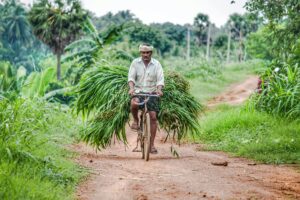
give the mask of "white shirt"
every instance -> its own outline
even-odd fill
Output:
[[[161,64],[157,60],[152,58],[147,67],[145,65],[141,57],[133,60],[130,67],[128,75],[128,82],[132,81],[135,85],[135,90],[139,90],[139,91],[148,93],[155,92],[158,85],[164,86],[164,77],[163,70]]]

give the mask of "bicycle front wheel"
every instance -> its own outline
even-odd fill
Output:
[[[150,144],[151,144],[151,140],[150,123],[150,117],[148,113],[147,112],[145,116],[144,127],[144,158],[147,162],[149,160],[151,147]]]

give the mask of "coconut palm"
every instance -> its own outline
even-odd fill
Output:
[[[8,60],[12,63],[16,63],[18,59],[22,57],[22,55],[32,42],[34,38],[31,32],[31,28],[29,23],[26,17],[26,10],[24,6],[19,2],[15,0],[6,0],[0,9],[1,18],[0,21],[0,36],[2,40],[3,48],[6,51],[2,51],[2,59]]]
[[[87,14],[83,9],[79,1],[77,0],[73,0],[69,1],[61,0],[52,1],[48,0],[38,0],[33,6],[29,13],[29,20],[32,25],[34,34],[43,42],[51,48],[53,52],[57,57],[57,79],[60,80],[61,78],[61,57],[64,52],[64,48],[73,41],[77,39],[81,34],[81,28],[84,21],[86,20]]]
[[[26,18],[26,12],[24,8],[23,8],[21,4],[16,4],[11,6],[10,6],[9,10],[7,14],[3,19],[5,29],[4,34],[5,38],[9,44],[11,44],[14,48],[14,49],[18,48],[22,45],[26,45],[29,44],[32,38],[31,30],[30,25],[27,19]]]

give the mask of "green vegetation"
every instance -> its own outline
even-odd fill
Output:
[[[69,1],[57,0],[53,2],[46,0],[38,1],[34,3],[29,13],[29,20],[33,28],[33,33],[42,41],[49,46],[55,55],[57,55],[57,79],[60,80],[61,78],[61,56],[63,53],[66,46],[70,43],[77,39],[81,34],[81,28],[87,17],[85,10],[83,10],[79,1]]]
[[[139,56],[138,44],[149,41],[155,48],[154,55],[164,66],[166,85],[159,115],[159,124],[171,134],[175,134],[178,141],[189,132],[198,141],[209,143],[208,149],[222,150],[268,163],[300,163],[300,129],[299,125],[300,107],[300,73],[299,69],[300,53],[300,27],[299,2],[294,0],[273,1],[250,0],[245,4],[248,12],[242,15],[233,13],[222,27],[217,27],[205,13],[199,13],[195,16],[193,24],[154,23],[149,25],[144,24],[129,11],[120,11],[115,14],[109,13],[100,17],[82,8],[80,0],[36,0],[32,6],[26,6],[18,0],[1,0],[0,5],[0,189],[0,199],[72,199],[75,186],[84,172],[73,162],[74,154],[67,150],[65,146],[82,139],[100,149],[108,146],[114,134],[126,144],[125,125],[129,118],[129,101],[127,81],[127,71],[132,59]],[[208,113],[197,122],[198,113],[202,111],[201,103],[221,92],[230,84],[240,81],[253,74],[259,74],[263,82],[261,94],[253,95],[246,106],[238,107],[222,106]],[[71,109],[88,116],[86,126],[72,114]],[[84,129],[81,138],[78,131]]]
[[[112,66],[100,66],[87,72],[81,81],[78,90],[79,96],[77,102],[77,112],[81,112],[85,115],[93,114],[88,122],[88,126],[84,132],[83,136],[83,140],[88,143],[99,149],[105,148],[110,144],[114,134],[118,140],[127,143],[125,129],[125,124],[129,121],[130,99],[128,92],[128,85],[127,81],[128,67]],[[166,86],[164,90],[164,96],[161,101],[161,111],[158,115],[159,123],[169,134],[173,134],[178,141],[189,132],[193,137],[199,133],[198,116],[203,107],[189,94],[189,85],[187,81],[182,78],[179,74],[172,72],[165,73],[165,82]]]
[[[300,163],[300,125],[299,121],[291,121],[281,118],[276,118],[264,113],[242,107],[238,107],[220,106],[215,110],[206,114],[201,120],[201,128],[202,126],[201,136],[197,139],[208,144],[206,149],[213,150],[220,150],[229,152],[235,155],[251,158],[266,163],[274,163],[278,164],[285,163]]]
[[[259,73],[265,69],[265,61],[261,60],[252,60],[247,62],[241,63],[234,63],[223,66],[217,63],[215,65],[211,64],[199,65],[191,70],[189,70],[190,68],[186,69],[188,74],[198,74],[193,77],[195,78],[190,79],[191,88],[191,92],[197,99],[201,101],[205,101],[209,99],[223,91],[227,87],[231,84],[244,80],[245,80],[247,76],[252,75]],[[208,67],[209,71],[205,69]]]
[[[78,123],[70,114],[68,109],[65,109],[59,105],[48,104],[47,102],[18,99],[12,102],[3,99],[0,103],[0,152],[1,156],[0,161],[0,199],[72,199],[75,186],[84,173],[71,159],[74,155],[67,150],[65,145],[73,143],[81,123]]]
[[[273,63],[273,67],[266,71],[263,78],[262,90],[261,94],[255,96],[252,99],[254,105],[258,110],[265,111],[271,114],[277,115],[292,119],[299,119],[300,115],[300,70],[298,64],[292,65],[285,65],[281,68],[274,68],[279,64],[280,67],[282,63]],[[272,69],[280,70],[277,72]]]

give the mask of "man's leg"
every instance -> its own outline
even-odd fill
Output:
[[[131,101],[131,112],[133,116],[134,122],[132,126],[133,129],[138,129],[138,111],[139,107],[136,103],[140,102],[139,101],[139,99],[137,98],[132,98]]]
[[[150,124],[151,140],[150,142],[151,150],[154,149],[154,142],[157,130],[157,115],[155,111],[149,111],[150,119]]]

